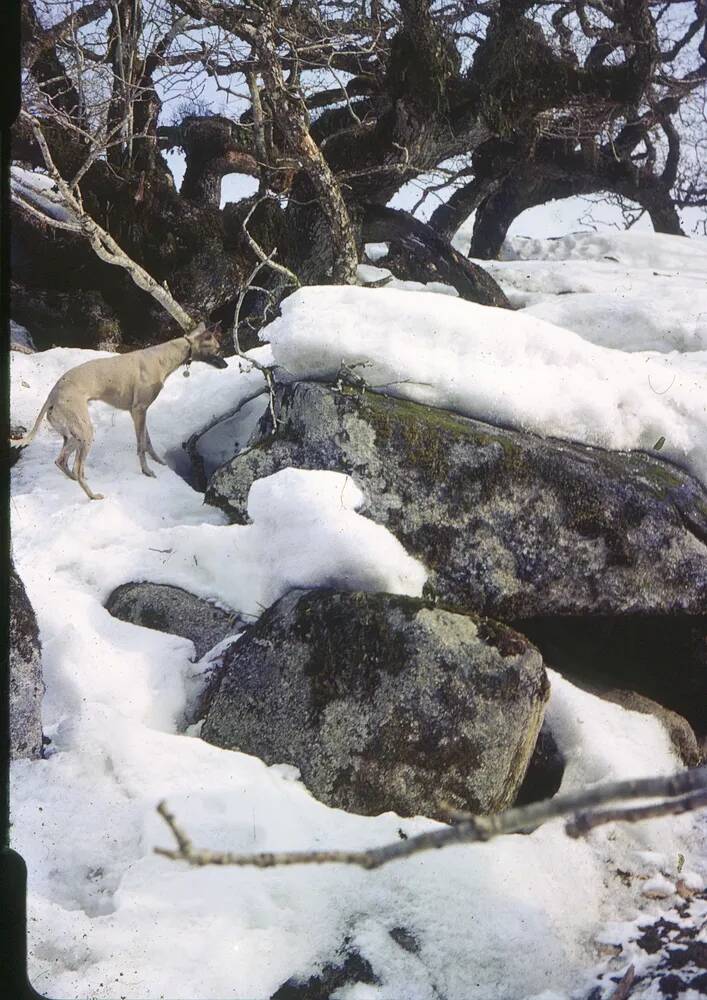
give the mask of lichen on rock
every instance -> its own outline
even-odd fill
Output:
[[[420,814],[444,819],[447,804],[479,813],[497,812],[512,803],[525,774],[540,729],[549,687],[539,652],[523,637],[504,626],[470,614],[458,614],[418,599],[381,594],[292,591],[269,609],[225,657],[223,677],[201,732],[208,742],[256,755],[269,764],[288,763],[299,767],[304,783],[316,797],[330,805],[369,815],[392,810],[406,816]]]

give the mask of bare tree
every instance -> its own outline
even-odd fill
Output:
[[[546,110],[504,136],[495,138],[474,152],[472,179],[461,182],[446,203],[435,210],[430,223],[448,236],[476,211],[470,254],[482,258],[496,257],[512,221],[525,210],[551,200],[578,195],[599,195],[621,207],[628,225],[637,219],[631,204],[650,215],[655,231],[683,235],[678,207],[700,206],[700,189],[704,175],[704,113],[707,48],[707,6],[701,1],[694,4],[564,2],[538,18],[551,44],[567,63],[590,73],[612,70],[618,53],[624,53],[626,90],[622,101],[598,93],[596,101],[570,101],[563,107]]]
[[[197,325],[197,321],[191,318],[172,296],[166,284],[161,285],[136,262],[127,255],[108,232],[94,221],[85,209],[79,183],[82,172],[81,168],[71,182],[67,182],[56,167],[39,122],[26,111],[22,111],[20,116],[27,121],[42,152],[48,175],[55,183],[59,197],[48,200],[38,192],[20,188],[13,190],[12,199],[25,212],[50,228],[55,228],[85,237],[97,256],[106,263],[124,268],[136,285],[154,298],[179,325],[185,332],[191,332]]]
[[[707,64],[705,0],[666,4],[651,0],[571,0],[531,3],[520,0],[309,0],[233,0],[22,0],[25,107],[41,125],[56,168],[69,184],[79,172],[85,210],[127,253],[185,306],[230,328],[237,308],[246,340],[289,286],[273,268],[259,269],[258,288],[247,289],[248,278],[259,261],[252,242],[303,282],[352,282],[367,239],[389,241],[401,277],[444,276],[464,297],[493,305],[508,305],[497,284],[454,252],[448,239],[471,211],[477,211],[473,254],[494,257],[515,215],[550,198],[604,191],[642,206],[660,231],[680,233],[679,206],[704,202],[703,113]],[[74,262],[70,278],[115,313],[128,340],[137,337],[146,310],[151,324],[163,326],[152,305],[89,260],[67,232],[60,237],[61,250]],[[27,269],[16,268],[16,307],[20,321],[52,279],[46,260],[57,245],[24,214],[15,232]],[[456,189],[423,229],[420,221],[385,207],[403,185],[430,177],[438,197],[442,180]],[[21,118],[14,133],[14,156],[19,162],[45,168],[32,128]],[[234,172],[254,178],[257,191],[221,208],[223,178]],[[178,191],[167,158],[178,149],[186,164]]]

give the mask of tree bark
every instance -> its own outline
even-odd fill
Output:
[[[229,173],[242,173],[259,176],[259,169],[252,143],[245,129],[223,116],[209,116],[203,117],[189,116],[183,120],[180,126],[161,130],[162,141],[181,145],[186,157],[186,169],[180,192],[181,196],[197,205],[208,206],[218,209],[220,204],[222,178]]]
[[[437,281],[449,284],[456,289],[461,298],[482,304],[510,309],[510,303],[500,287],[488,273],[458,252],[430,226],[421,222],[408,213],[378,206],[366,206],[363,222],[363,234],[365,241],[376,242],[394,241],[391,249],[397,249],[397,259],[407,270],[407,275],[414,280]]]

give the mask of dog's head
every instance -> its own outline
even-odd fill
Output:
[[[221,355],[222,344],[216,328],[207,328],[204,323],[200,323],[196,328],[187,338],[192,347],[192,360],[206,363],[221,369],[226,368],[227,364]]]

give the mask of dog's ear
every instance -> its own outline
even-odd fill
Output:
[[[207,327],[206,332],[212,343],[216,344],[219,350],[223,349],[224,337],[223,332],[219,324],[212,324]]]
[[[199,337],[206,332],[206,323],[202,321],[188,334],[193,337]]]

